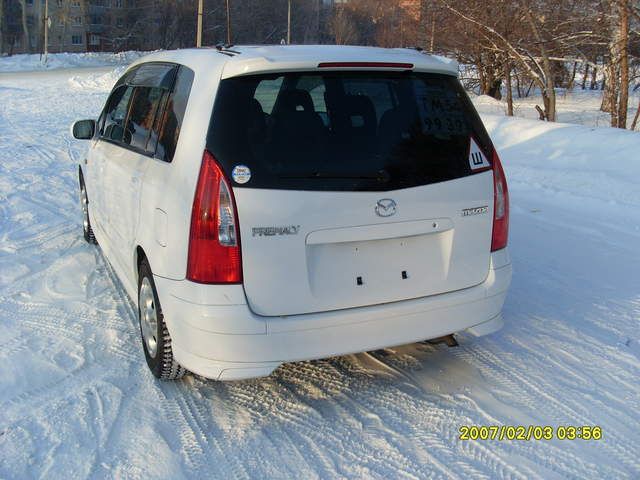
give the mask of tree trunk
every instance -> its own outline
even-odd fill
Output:
[[[502,79],[498,78],[499,79],[494,79],[490,85],[487,94],[492,97],[498,100],[502,99],[501,87],[502,83]]]
[[[577,69],[577,62],[574,62],[571,76],[567,86],[567,90],[572,90],[574,86],[576,73]]]
[[[531,80],[528,86],[527,91],[526,91],[524,96],[528,98],[533,87],[535,82],[532,80]]]
[[[636,128],[640,114],[640,101],[639,101],[637,110],[636,111],[634,118],[631,125],[630,130],[634,131]]]
[[[0,0],[0,54],[1,56],[4,51],[4,32],[3,28],[4,20],[4,0]]]
[[[27,21],[26,6],[26,0],[18,0],[21,8],[21,21],[23,32],[24,46],[27,53],[31,53],[32,48],[28,25]]]
[[[516,80],[516,89],[518,97],[518,98],[522,98],[522,94],[520,80],[520,75],[516,72],[515,78]]]
[[[618,90],[617,92],[618,80],[618,69],[611,58],[604,71],[605,77],[603,83],[605,84],[605,88],[600,108],[601,111],[609,113],[611,114],[610,124],[612,127],[616,127],[618,123],[617,108]]]
[[[620,56],[619,74],[620,84],[618,89],[619,93],[617,109],[617,127],[626,129],[628,105],[629,75],[628,53],[629,31],[629,5],[628,0],[618,0],[620,11],[620,36],[618,40],[618,49]]]
[[[587,78],[589,74],[589,70],[590,66],[589,63],[586,63],[585,69],[581,84],[581,89],[584,90],[585,90],[586,86],[586,78]]]
[[[597,68],[595,65],[592,70],[591,76],[590,89],[591,90],[595,90],[597,87]]]
[[[488,90],[488,81],[486,72],[481,63],[477,63],[476,68],[478,72],[479,80],[479,95],[483,95],[487,94]]]
[[[548,56],[544,47],[540,49],[543,53],[543,69],[545,74],[546,86],[545,110],[546,116],[548,121],[555,122],[556,120],[556,97],[551,66]]]
[[[601,110],[611,113],[610,126],[618,128],[626,128],[628,101],[629,75],[628,66],[629,7],[628,0],[613,0],[611,17],[612,27],[612,36],[609,46],[610,57],[605,72],[606,86],[601,106]]]
[[[511,73],[512,68],[510,62],[505,62],[505,69],[506,72],[505,77],[506,84],[507,106],[507,116],[513,116],[513,103]]]
[[[552,122],[556,122],[556,100],[554,80],[548,51],[545,45],[545,40],[543,39],[535,19],[530,9],[526,9],[526,16],[536,40],[539,44],[541,59],[541,67],[544,77],[544,82],[543,97],[545,108],[545,115],[548,121]]]

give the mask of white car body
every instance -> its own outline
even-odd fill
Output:
[[[318,191],[258,188],[231,182],[237,208],[242,259],[242,284],[200,284],[187,279],[192,209],[216,96],[222,79],[276,72],[311,72],[320,70],[319,63],[335,64],[322,71],[371,71],[373,67],[352,62],[388,62],[413,64],[412,71],[458,76],[456,63],[407,49],[315,46],[267,46],[157,52],[137,60],[130,68],[151,62],[165,62],[186,66],[195,73],[174,156],[171,164],[94,137],[81,168],[89,198],[89,214],[96,239],[130,297],[138,299],[138,267],[141,254],[148,258],[177,361],[188,370],[212,379],[233,380],[267,375],[284,362],[307,360],[375,349],[439,337],[465,330],[479,336],[493,332],[503,326],[501,311],[513,272],[506,247],[491,252],[494,205],[494,175],[491,169],[448,181],[390,191]],[[394,216],[376,216],[377,203],[391,198],[398,208]]]

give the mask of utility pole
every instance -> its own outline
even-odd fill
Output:
[[[231,37],[232,39],[231,29],[231,25],[230,4],[230,0],[226,0],[226,11],[227,33],[227,44],[230,45],[232,44]]]
[[[202,35],[203,7],[203,0],[199,0],[198,3],[197,26],[196,48],[197,46],[199,49],[202,45]]]
[[[48,31],[50,27],[50,21],[48,13],[48,0],[45,0],[44,19],[44,45],[43,49],[44,57],[42,62],[46,64],[47,60],[48,50]]]
[[[290,45],[291,43],[291,0],[288,0],[288,7],[287,28],[287,44]]]

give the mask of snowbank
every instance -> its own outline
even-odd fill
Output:
[[[106,73],[93,73],[86,75],[79,75],[70,77],[68,81],[71,88],[75,90],[90,91],[109,92],[118,79],[121,77],[127,68],[127,66],[123,65],[112,70]]]
[[[126,51],[128,52],[110,53],[101,52],[81,53],[61,53],[49,54],[47,60],[46,64],[43,63],[39,54],[21,54],[10,56],[0,57],[0,72],[33,71],[38,70],[80,67],[91,67],[128,64],[148,52]]]
[[[557,91],[556,103],[557,111],[557,118],[558,122],[577,124],[592,127],[608,127],[610,123],[610,115],[600,110],[602,99],[602,90],[583,90],[577,88],[572,91]],[[539,115],[535,108],[536,105],[543,105],[542,99],[537,92],[528,97],[518,98],[514,93],[514,116],[537,120]],[[507,103],[503,100],[498,100],[486,95],[469,94],[478,112],[486,114],[503,115],[507,113]],[[637,92],[630,92],[627,120],[629,128],[635,114],[640,97]]]
[[[592,128],[576,125],[528,120],[483,114],[482,118],[506,166],[509,182],[517,182],[519,188],[543,190],[547,192],[560,192],[573,197],[588,198],[614,205],[640,206],[640,189],[637,182],[640,177],[640,133],[611,128]]]
[[[499,101],[488,95],[476,95],[472,93],[468,93],[474,105],[479,112],[484,113],[499,115],[505,115],[507,106],[505,102]]]

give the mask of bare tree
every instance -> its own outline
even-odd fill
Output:
[[[630,10],[629,0],[611,0],[609,18],[612,34],[609,46],[609,60],[605,66],[605,89],[601,106],[601,110],[609,112],[611,116],[611,127],[626,128],[627,121],[629,78],[629,59],[628,55]]]
[[[5,21],[4,10],[4,0],[0,0],[0,56],[4,51],[4,25]]]
[[[356,25],[354,24],[353,19],[348,10],[347,10],[341,6],[335,9],[331,21],[331,32],[333,33],[336,45],[344,45],[356,43],[358,38]]]
[[[518,6],[517,10],[510,12],[513,18],[517,20],[519,25],[528,26],[528,31],[521,31],[519,35],[515,35],[511,38],[501,31],[500,16],[491,16],[491,10],[486,8],[486,2],[478,2],[473,9],[468,8],[469,1],[465,0],[466,8],[455,5],[447,0],[442,0],[446,8],[458,17],[474,26],[478,31],[480,37],[486,44],[485,49],[499,56],[506,57],[519,65],[541,90],[544,106],[544,118],[550,121],[556,121],[556,103],[553,74],[550,57],[551,52],[549,46],[553,45],[553,39],[549,38],[548,11],[544,5],[544,1],[533,4],[511,2],[511,6]],[[533,10],[533,5],[540,9],[544,9],[545,14]],[[503,3],[499,2],[501,8],[506,8]],[[521,40],[528,39],[526,43]]]
[[[18,0],[21,8],[21,23],[23,31],[23,43],[26,49],[30,54],[32,51],[32,47],[31,38],[29,30],[29,27],[27,19],[27,11],[26,0]]]

